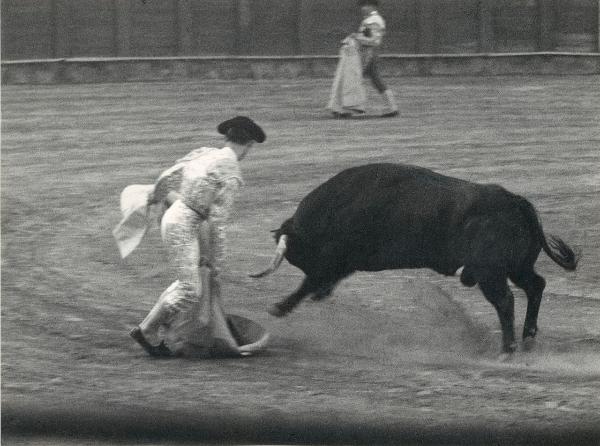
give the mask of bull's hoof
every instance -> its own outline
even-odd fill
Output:
[[[461,283],[467,287],[472,287],[476,285],[477,284],[477,280],[475,278],[469,270],[464,269],[461,273],[460,278]]]
[[[316,294],[311,296],[311,300],[318,302],[324,300],[331,295],[329,294]]]
[[[517,349],[517,344],[516,342],[512,342],[509,344],[504,344],[502,353],[498,356],[498,361],[506,363],[507,362],[511,362],[514,357],[514,354]]]
[[[503,353],[502,353],[498,356],[497,361],[503,363],[511,363],[514,357],[514,353],[510,352],[511,353],[505,352]]]
[[[282,308],[279,304],[275,304],[268,308],[268,313],[273,316],[278,317],[283,317],[287,315],[290,311],[289,309]]]
[[[523,338],[523,342],[522,345],[523,351],[529,352],[533,350],[536,344],[535,337],[531,336],[526,336],[528,337]]]

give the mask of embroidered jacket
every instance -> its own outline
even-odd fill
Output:
[[[364,18],[359,27],[357,39],[361,45],[371,47],[378,47],[381,43],[385,34],[385,20],[381,17],[377,11],[372,11],[368,16]]]
[[[226,239],[226,228],[233,205],[236,192],[243,183],[241,172],[236,154],[229,146],[222,149],[203,147],[194,150],[177,161],[176,165],[164,172],[156,183],[154,193],[154,201],[159,202],[165,199],[169,192],[173,190],[179,192],[181,201],[188,207],[196,212],[200,218],[209,218],[212,244],[211,249],[211,260],[215,269],[219,271],[223,265]]]
[[[367,17],[363,19],[359,27],[358,33],[356,36],[356,40],[358,40],[361,45],[364,59],[367,61],[372,57],[377,47],[381,45],[386,29],[385,21],[377,11],[372,11]]]

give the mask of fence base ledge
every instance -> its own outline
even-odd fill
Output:
[[[2,85],[124,82],[153,82],[160,81],[260,79],[329,78],[333,76],[338,56],[322,55],[302,55],[298,56],[191,56],[169,57],[105,58],[78,58],[2,61]],[[389,77],[412,76],[480,76],[513,75],[587,75],[600,74],[600,53],[535,52],[529,53],[423,54],[384,54],[380,56],[382,74]]]

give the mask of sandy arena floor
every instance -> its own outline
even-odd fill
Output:
[[[402,107],[399,119],[372,119],[382,105],[371,91],[371,112],[365,119],[333,120],[325,111],[330,81],[211,82],[20,87],[2,86],[2,423],[5,444],[79,444],[183,441],[275,443],[530,444],[597,444],[600,435],[600,77],[389,78]],[[411,163],[469,180],[498,183],[530,199],[538,209],[546,232],[555,233],[584,254],[578,272],[566,273],[542,254],[536,266],[548,283],[541,309],[537,349],[531,353],[518,352],[512,363],[496,362],[500,339],[497,315],[477,289],[462,288],[458,280],[420,269],[357,274],[342,283],[331,299],[321,303],[307,302],[284,320],[268,316],[267,307],[300,284],[301,272],[287,264],[271,277],[256,281],[246,275],[267,265],[274,250],[271,234],[310,190],[345,167],[380,161]],[[122,262],[110,232],[119,219],[118,194],[128,183],[151,183],[160,171],[194,147],[220,144],[215,124],[235,114],[248,114],[264,127],[269,137],[242,164],[246,182],[231,225],[224,294],[229,311],[259,320],[272,333],[272,345],[264,355],[238,360],[152,360],[127,336],[170,282],[156,226],[138,251]],[[515,289],[517,334],[522,326],[526,304],[524,295]]]

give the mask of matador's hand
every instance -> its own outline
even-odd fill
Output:
[[[157,203],[156,200],[154,192],[150,192],[147,199],[147,205],[153,205]]]
[[[212,295],[215,297],[219,298],[221,295],[221,283],[219,279],[218,271],[211,269],[209,276],[210,287]]]
[[[211,279],[218,279],[220,276],[221,271],[220,268],[213,266],[212,266],[210,270],[210,275]]]

